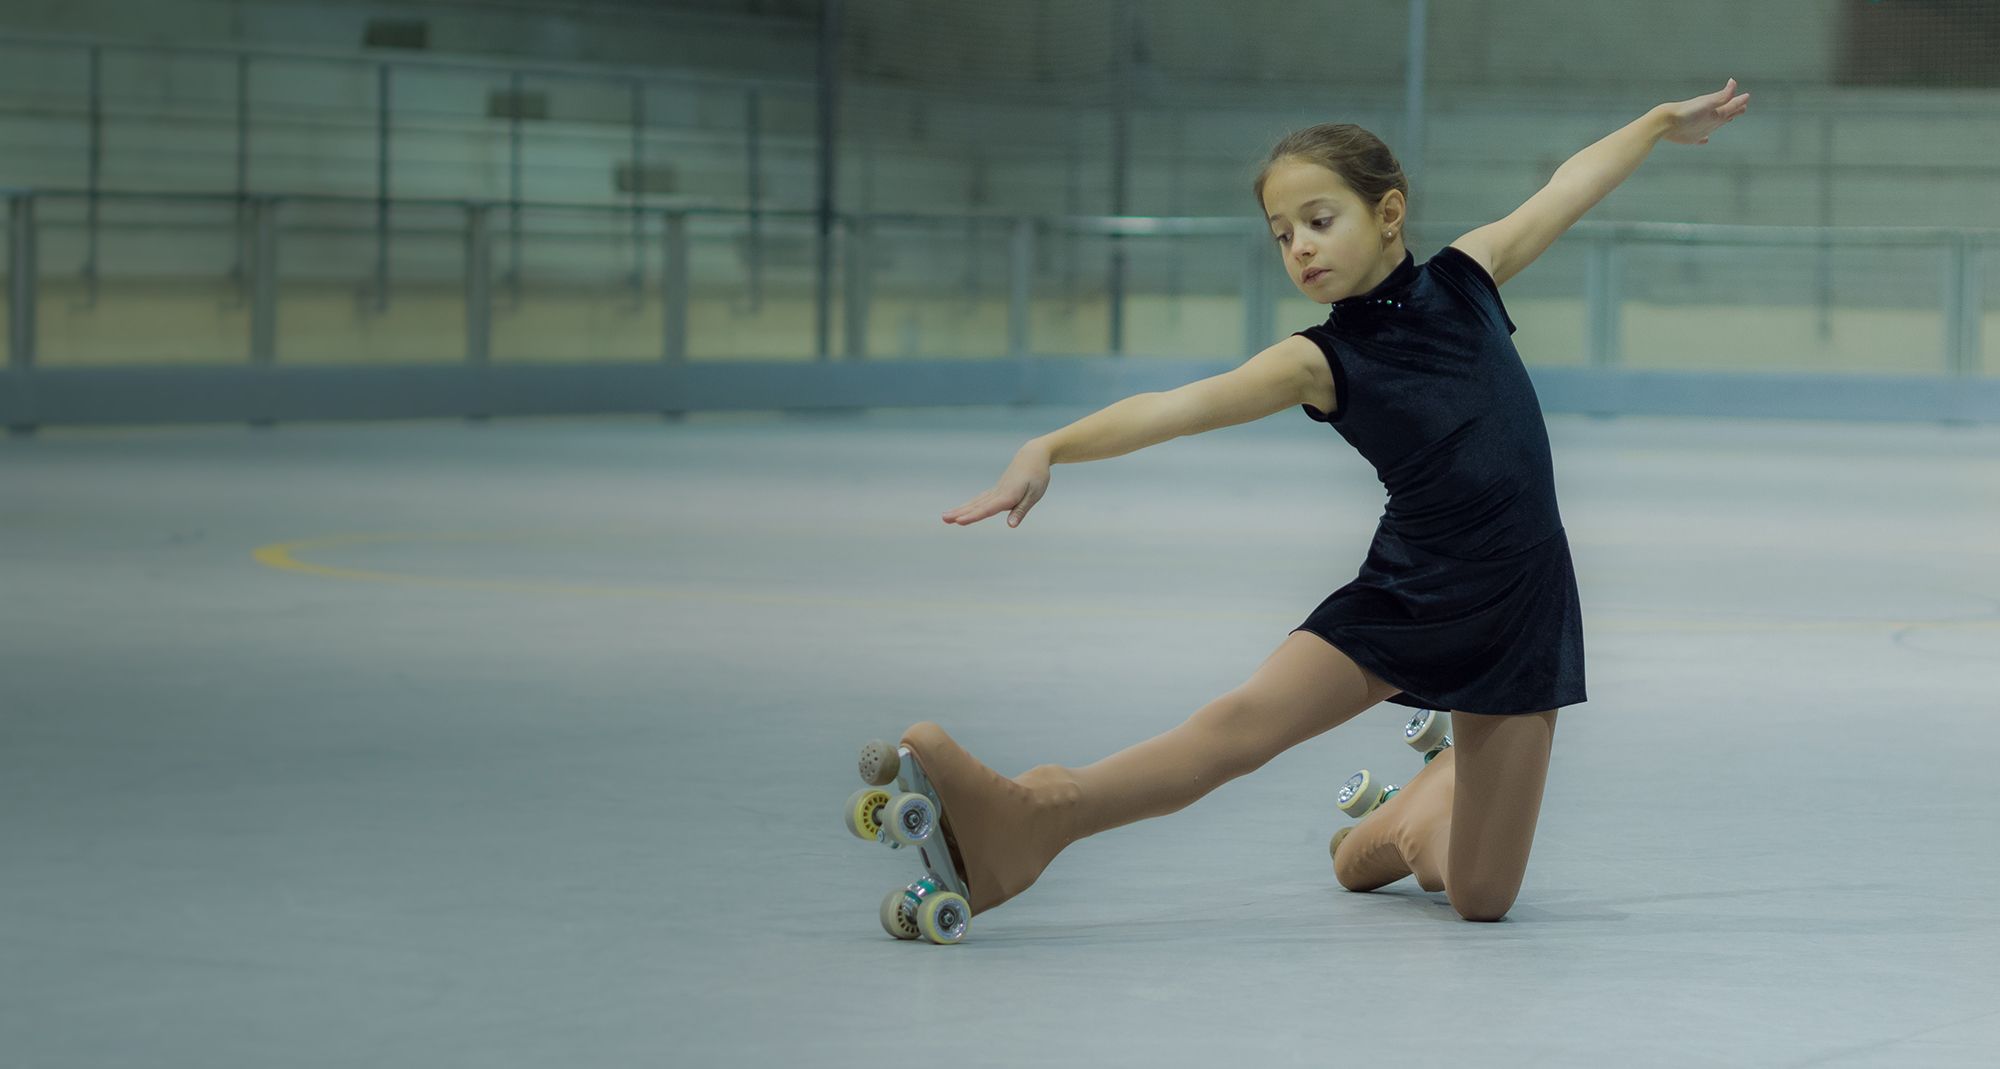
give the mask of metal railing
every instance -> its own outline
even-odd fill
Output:
[[[252,71],[260,65],[308,63],[370,72],[375,84],[372,110],[379,274],[386,280],[391,203],[412,203],[392,193],[395,79],[398,72],[448,72],[494,76],[507,84],[514,104],[506,118],[509,240],[518,249],[521,211],[530,204],[523,191],[527,160],[524,116],[520,107],[525,79],[563,80],[615,87],[630,98],[625,125],[632,176],[624,207],[637,234],[647,202],[669,199],[646,193],[646,93],[665,86],[742,94],[746,209],[754,216],[765,211],[763,100],[769,94],[813,95],[818,89],[815,80],[736,75],[727,76],[606,64],[567,64],[547,61],[363,54],[355,51],[125,42],[67,35],[0,32],[0,47],[31,47],[41,54],[75,52],[83,61],[83,190],[86,199],[84,280],[94,289],[98,276],[101,199],[112,195],[103,184],[107,112],[104,63],[109,56],[194,57],[226,62],[234,66],[234,187],[227,193],[246,205],[257,199],[298,200],[302,195],[265,196],[250,189],[254,97]]]
[[[1090,239],[1131,250],[1168,239],[1197,238],[1240,248],[1240,271],[1205,261],[1173,267],[1200,267],[1212,283],[1225,271],[1236,279],[1233,289],[1201,286],[1199,292],[1238,298],[1243,315],[1240,351],[1205,354],[1234,359],[1268,346],[1278,332],[1273,313],[1284,280],[1263,227],[1243,218],[1038,217],[852,213],[838,216],[834,230],[844,325],[841,353],[816,353],[819,359],[868,360],[869,318],[879,279],[872,250],[884,228],[916,228],[959,237],[968,225],[1005,230],[1005,333],[990,346],[990,356],[1019,359],[1036,353],[1029,310],[1036,299],[1038,248],[1043,242]],[[1984,250],[2000,248],[2000,231],[1930,228],[1821,228],[1582,222],[1564,242],[1581,248],[1586,363],[1599,369],[1619,366],[1625,261],[1634,249],[1660,246],[1709,249],[1802,248],[1826,254],[1838,249],[1901,247],[1938,252],[1944,268],[1937,304],[1944,348],[1939,365],[1950,377],[1979,374],[1982,355],[1981,320],[1985,305]],[[90,194],[78,191],[2,190],[8,223],[8,365],[20,370],[38,363],[37,306],[45,272],[39,257],[45,204],[108,200],[155,205],[206,205],[235,209],[234,222],[217,222],[216,229],[238,226],[239,263],[228,273],[249,304],[249,360],[256,365],[280,360],[278,262],[287,232],[281,224],[288,207],[346,206],[357,216],[382,205],[363,197],[190,194]],[[664,323],[657,357],[668,362],[687,361],[697,340],[689,337],[691,227],[702,220],[733,220],[745,227],[740,284],[754,310],[767,273],[759,247],[762,221],[807,223],[819,215],[806,209],[745,210],[710,205],[642,209],[644,227],[633,231],[627,287],[642,293],[656,273]],[[356,281],[375,312],[390,307],[396,284],[387,253],[395,228],[383,229],[396,210],[457,214],[458,224],[423,232],[463,241],[463,276],[456,281],[465,302],[465,362],[479,365],[490,359],[496,281],[518,288],[519,274],[496,278],[492,221],[496,212],[519,208],[623,219],[625,207],[406,198],[377,213],[374,278]],[[1102,353],[1120,356],[1130,286],[1082,276],[1072,258],[1060,258],[1059,292],[1101,294],[1109,307]],[[1413,240],[1441,234],[1444,241],[1475,226],[1433,222],[1412,229]],[[369,235],[370,228],[318,225],[310,234]],[[94,279],[98,261],[94,250],[86,255]],[[84,300],[94,300],[94,280]]]

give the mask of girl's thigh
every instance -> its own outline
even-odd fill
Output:
[[[1455,787],[1447,869],[1447,892],[1456,910],[1469,920],[1497,920],[1511,908],[1522,882],[1538,820],[1558,709],[1534,713],[1499,716],[1452,712],[1455,759]]]
[[[1269,747],[1285,748],[1326,732],[1400,691],[1363,668],[1342,651],[1314,633],[1300,630],[1292,632],[1249,678],[1219,702],[1253,729],[1275,736],[1265,741]]]

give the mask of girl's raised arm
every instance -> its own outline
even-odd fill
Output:
[[[1750,94],[1732,96],[1737,84],[1732,77],[1721,91],[1675,103],[1661,104],[1640,118],[1575,155],[1559,167],[1546,186],[1506,218],[1479,228],[1451,242],[1486,268],[1496,284],[1503,284],[1537,259],[1554,241],[1636,170],[1658,141],[1664,139],[1683,144],[1705,144],[1713,131],[1746,111]]]

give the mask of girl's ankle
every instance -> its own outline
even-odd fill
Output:
[[[1033,768],[1017,777],[1016,781],[1028,789],[1038,815],[1064,828],[1062,838],[1064,846],[1074,840],[1074,817],[1081,794],[1080,783],[1069,768],[1055,764],[1044,764]]]

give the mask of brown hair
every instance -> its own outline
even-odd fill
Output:
[[[1409,185],[1400,165],[1389,147],[1371,132],[1353,124],[1323,123],[1290,133],[1278,142],[1258,173],[1253,188],[1261,216],[1265,213],[1262,192],[1273,166],[1282,160],[1295,159],[1324,166],[1335,173],[1373,210],[1390,190],[1402,190],[1407,207]]]

